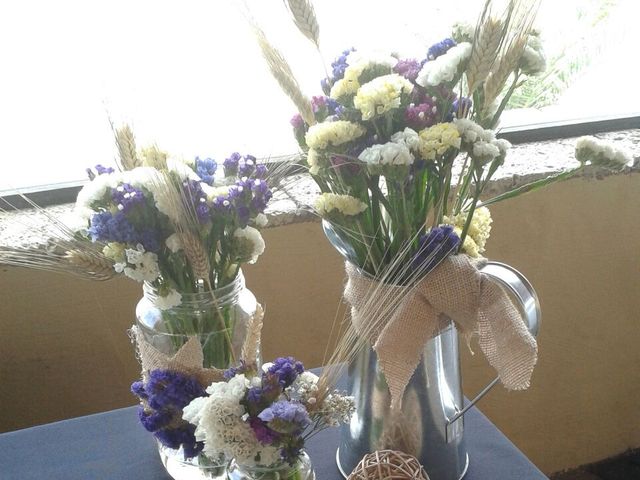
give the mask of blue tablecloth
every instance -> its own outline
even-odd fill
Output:
[[[0,480],[170,480],[162,465],[152,436],[142,428],[138,421],[135,407],[131,407],[7,433],[0,435]],[[547,478],[498,430],[477,409],[472,409],[465,418],[465,434],[471,464],[464,480],[541,480]],[[341,478],[335,463],[335,455],[338,439],[338,429],[328,429],[315,436],[309,443],[308,448],[318,480],[337,480]]]

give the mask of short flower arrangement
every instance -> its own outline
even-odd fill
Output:
[[[134,383],[131,389],[142,401],[139,412],[141,422],[162,443],[172,448],[181,448],[186,459],[201,454],[209,458],[217,458],[220,454],[235,461],[228,475],[236,471],[260,469],[262,480],[277,479],[298,480],[310,478],[303,464],[305,441],[320,430],[347,422],[353,410],[353,399],[336,392],[324,394],[318,387],[318,377],[305,369],[302,364],[291,357],[284,357],[263,365],[261,371],[244,363],[225,372],[223,381],[215,382],[204,389],[193,377],[175,372],[160,370],[150,372],[148,380]]]

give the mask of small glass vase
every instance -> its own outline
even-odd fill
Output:
[[[227,480],[315,480],[315,474],[309,457],[306,452],[302,452],[299,456],[297,462],[293,465],[284,462],[269,466],[251,466],[239,464],[234,460],[230,463],[227,474]]]
[[[181,303],[174,307],[162,310],[154,304],[159,292],[151,285],[146,283],[143,288],[143,296],[136,306],[136,324],[144,339],[158,351],[170,357],[177,353],[183,345],[195,336],[199,339],[203,355],[203,367],[225,369],[236,364],[240,360],[242,348],[249,332],[251,321],[257,311],[258,304],[252,292],[245,287],[244,277],[240,271],[233,282],[212,292],[185,293],[181,292]],[[229,460],[223,457],[212,459],[202,455],[185,461],[183,452],[160,445],[159,451],[162,462],[170,475],[176,480],[207,479],[226,479],[226,470]],[[260,363],[259,346],[256,353],[256,361]]]

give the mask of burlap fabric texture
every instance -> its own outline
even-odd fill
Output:
[[[138,326],[134,325],[130,330],[130,336],[136,347],[136,353],[141,366],[143,378],[146,378],[150,371],[158,369],[175,371],[195,377],[201,385],[207,386],[214,382],[222,381],[224,370],[216,368],[203,368],[204,357],[198,336],[192,336],[174,355],[168,355],[158,350],[145,338],[144,334]],[[248,363],[255,363],[260,340],[264,313],[262,308],[258,303],[256,311],[249,323],[246,337],[241,349],[241,358]]]
[[[528,388],[533,369],[537,360],[537,343],[528,330],[522,315],[502,287],[480,271],[486,260],[474,260],[464,254],[449,257],[412,288],[384,284],[364,275],[351,263],[345,263],[348,279],[344,293],[345,300],[351,305],[351,319],[358,333],[369,341],[375,350],[390,391],[392,409],[400,408],[404,391],[420,360],[425,343],[438,334],[443,326],[448,325],[450,318],[467,341],[477,335],[480,348],[490,363],[497,371],[501,381],[507,389],[520,390]]]

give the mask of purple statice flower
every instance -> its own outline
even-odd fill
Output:
[[[451,106],[451,111],[447,115],[445,119],[446,121],[451,122],[455,118],[466,118],[468,115],[473,104],[472,98],[465,97],[461,97],[454,100]]]
[[[428,49],[427,56],[427,60],[431,61],[434,60],[440,56],[445,54],[448,50],[456,45],[455,39],[449,38],[445,38],[445,39],[433,45]]]
[[[109,211],[95,213],[91,218],[88,232],[91,237],[92,241],[111,242],[117,242],[131,244],[135,244],[139,243],[140,238],[134,227],[129,221],[123,212],[118,212],[114,214]]]
[[[157,253],[161,247],[161,242],[159,236],[159,231],[153,228],[149,228],[142,231],[139,238],[139,242],[144,246],[145,251]]]
[[[312,422],[304,405],[297,401],[283,400],[279,400],[263,410],[257,417],[265,423],[273,430],[279,433],[288,434],[299,434]]]
[[[241,374],[245,374],[251,370],[251,368],[245,361],[241,359],[238,365],[234,367],[229,368],[223,372],[223,376],[226,381],[230,380],[237,375]]]
[[[426,97],[424,103],[416,104],[412,103],[406,108],[404,116],[406,124],[411,128],[418,131],[431,126],[437,123],[437,118],[438,110],[435,100]]]
[[[250,189],[252,194],[252,198],[250,204],[252,210],[254,214],[263,213],[266,208],[267,204],[272,197],[272,193],[267,182],[259,178],[251,180]]]
[[[256,162],[256,158],[252,155],[246,155],[239,160],[238,171],[238,176],[243,177],[247,177],[252,175],[255,170]]]
[[[296,380],[297,376],[304,372],[304,368],[303,364],[292,357],[278,357],[272,364],[267,371],[267,373],[275,376],[282,389],[289,387]]]
[[[111,189],[111,197],[118,210],[124,213],[128,213],[133,208],[138,205],[144,204],[145,198],[143,191],[134,187],[127,183],[123,183],[114,188]]]
[[[264,180],[267,177],[268,173],[268,169],[266,165],[262,164],[258,164],[255,169],[254,176],[256,178]]]
[[[274,443],[280,438],[280,434],[269,428],[267,424],[264,421],[257,417],[253,417],[249,419],[249,424],[253,431],[258,441],[264,445],[269,445]]]
[[[331,64],[332,70],[332,74],[331,78],[325,78],[321,81],[321,85],[323,92],[328,96],[332,85],[338,80],[343,79],[345,71],[348,66],[347,62],[347,58],[349,54],[355,50],[353,47],[343,51]]]
[[[296,114],[291,118],[290,123],[294,129],[294,130],[303,129],[305,124],[304,120],[300,114]]]
[[[207,201],[207,197],[203,190],[199,181],[189,179],[184,181],[183,182],[183,188],[186,196],[190,201],[194,207],[198,221],[202,224],[207,223],[210,219],[210,214],[211,208]]]
[[[200,157],[195,157],[195,168],[196,172],[203,182],[213,186],[214,180],[214,176],[218,166],[216,161],[210,158],[201,159]]]
[[[165,370],[152,370],[146,382],[134,382],[131,387],[132,392],[140,398],[142,403],[138,411],[140,421],[144,428],[153,433],[156,438],[165,446],[176,449],[183,446],[185,458],[190,458],[196,455],[202,450],[203,446],[202,442],[197,442],[194,435],[195,427],[182,419],[182,409],[194,399],[198,397],[206,396],[206,392],[194,377],[173,371]]]
[[[100,164],[98,164],[94,167],[98,175],[109,174],[114,173],[114,169],[111,167],[105,167]]]
[[[422,67],[422,63],[415,59],[402,59],[397,62],[394,68],[394,72],[404,77],[410,81],[414,83]]]
[[[414,255],[412,262],[414,269],[423,273],[427,273],[457,248],[460,242],[460,239],[451,225],[443,225],[432,229],[428,233],[421,235],[418,241],[418,247],[417,251]]]
[[[236,176],[238,172],[238,167],[241,156],[239,152],[233,152],[228,158],[224,160],[223,165],[225,177]]]

